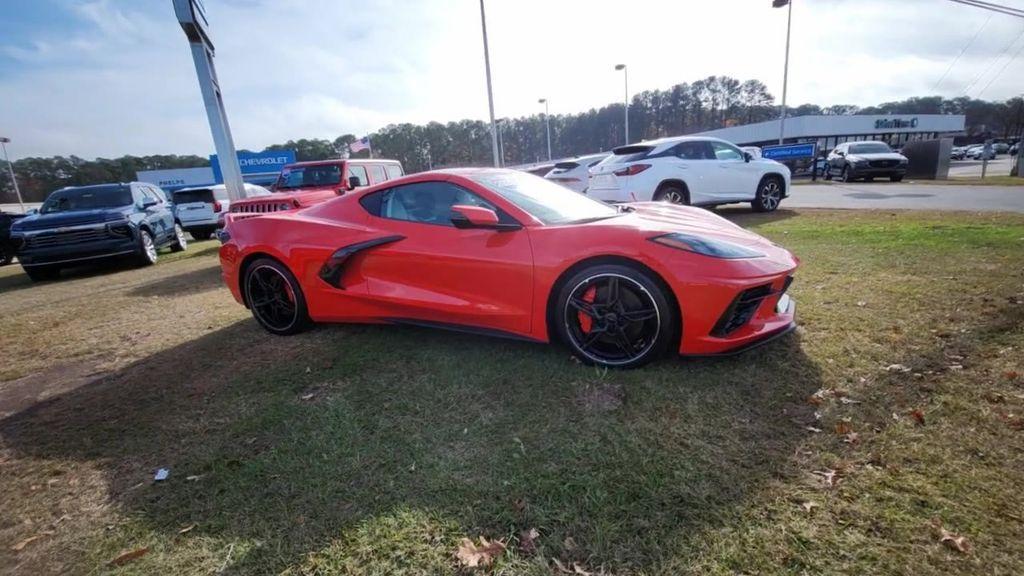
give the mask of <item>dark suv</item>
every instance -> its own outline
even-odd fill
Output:
[[[8,213],[0,211],[0,266],[9,264],[13,259],[15,255],[15,248],[13,243],[10,238],[10,231],[11,227],[16,220],[24,217],[24,215]]]
[[[50,194],[38,212],[16,222],[11,228],[11,238],[15,245],[20,263],[31,279],[36,281],[56,278],[61,268],[112,257],[133,256],[140,264],[149,265],[156,262],[158,248],[169,247],[175,251],[184,250],[187,245],[184,232],[175,218],[174,208],[162,189],[150,184],[134,182],[63,188]]]

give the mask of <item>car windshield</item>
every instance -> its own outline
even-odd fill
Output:
[[[469,176],[472,180],[490,189],[547,225],[578,223],[612,217],[620,214],[618,210],[606,204],[593,200],[550,181],[530,174],[512,171],[485,172]]]
[[[338,185],[341,181],[341,167],[337,165],[287,167],[283,169],[275,187],[277,190]]]
[[[855,144],[850,146],[850,153],[855,154],[887,153],[893,152],[886,143],[877,142],[879,143],[873,143]]]
[[[115,187],[96,187],[62,190],[52,193],[47,199],[39,211],[43,214],[61,212],[124,207],[133,204],[132,194],[129,188],[125,186],[117,186]]]

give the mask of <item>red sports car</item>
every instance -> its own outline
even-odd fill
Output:
[[[785,294],[799,261],[786,250],[703,209],[659,203],[608,206],[533,175],[500,169],[460,169],[417,174],[356,191],[304,210],[228,222],[220,252],[223,278],[237,300],[249,308],[265,330],[282,335],[301,331],[314,322],[394,323],[441,327],[543,342],[560,339],[584,362],[615,367],[637,367],[672,349],[683,355],[716,355],[741,351],[790,331],[794,326],[794,302]]]

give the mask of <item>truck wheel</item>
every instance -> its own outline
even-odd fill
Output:
[[[145,266],[153,265],[157,262],[158,258],[156,245],[150,233],[146,230],[140,230],[139,233],[137,260],[140,265]]]
[[[179,252],[187,250],[187,240],[185,236],[185,233],[180,224],[175,223],[174,228],[175,239],[171,245],[172,252]]]

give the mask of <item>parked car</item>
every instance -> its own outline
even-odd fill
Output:
[[[179,189],[171,194],[173,198],[179,220],[184,230],[197,240],[209,239],[217,229],[223,227],[223,214],[230,209],[231,204],[225,184],[206,187],[195,187]],[[257,198],[271,195],[270,191],[261,186],[244,183],[246,198]]]
[[[789,168],[775,161],[754,156],[723,140],[705,137],[673,137],[619,147],[613,150],[613,154],[591,169],[587,195],[606,202],[663,201],[679,204],[707,206],[750,201],[755,211],[768,212],[775,210],[783,198],[789,195],[791,175]]]
[[[785,249],[710,212],[695,208],[658,203],[611,206],[521,171],[486,168],[426,172],[351,193],[307,209],[236,221],[225,230],[220,255],[223,277],[236,300],[249,308],[257,324],[276,336],[294,334],[317,322],[381,322],[436,327],[543,342],[560,340],[584,363],[627,368],[641,365],[665,354],[702,355],[740,352],[793,330],[795,304],[786,292],[799,261]]]
[[[377,184],[403,176],[404,172],[401,163],[395,160],[375,159],[338,159],[289,164],[282,168],[271,195],[244,199],[232,204],[229,212],[235,220],[264,213],[293,210],[311,206],[366,186]]]
[[[1008,153],[1013,156],[1015,156],[1018,154],[1020,142],[1016,142],[1009,148]]]
[[[166,197],[162,189],[151,184],[133,182],[64,188],[50,194],[38,212],[16,221],[11,230],[11,237],[16,247],[18,259],[28,276],[35,281],[58,278],[61,268],[108,258],[130,256],[143,265],[155,264],[158,258],[158,249],[168,247],[175,251],[185,250],[187,246],[184,230],[175,219],[173,205]]]
[[[1004,154],[1008,153],[1010,148],[1010,144],[1003,142],[996,142],[991,146],[996,154]]]
[[[907,172],[908,159],[904,156],[893,151],[886,143],[879,141],[854,141],[837,145],[828,156],[829,169],[825,179],[839,177],[846,183],[860,178],[870,181],[877,177],[887,177],[893,182],[900,182]]]
[[[542,164],[525,170],[527,173],[541,177],[544,177],[548,173],[554,168],[554,164]]]
[[[997,155],[994,146],[988,149],[987,152],[984,145],[976,145],[969,148],[967,153],[969,157],[975,160],[990,160],[995,159]]]
[[[966,147],[952,147],[950,154],[950,159],[955,160],[961,160],[965,159],[966,155]]]
[[[12,262],[15,255],[15,247],[10,237],[11,228],[14,222],[24,217],[24,214],[17,214],[0,211],[0,266],[6,265]]]
[[[556,163],[553,168],[542,177],[560,184],[576,192],[582,193],[588,185],[588,170],[609,156],[608,152],[580,157]]]

